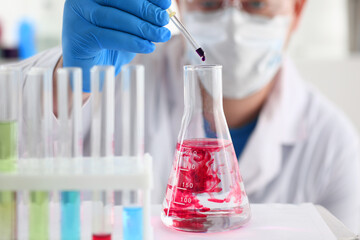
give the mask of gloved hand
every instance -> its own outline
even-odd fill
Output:
[[[155,50],[155,46],[153,42],[165,42],[170,39],[171,35],[169,30],[163,26],[169,23],[169,16],[165,9],[170,8],[171,0],[66,0],[64,9],[63,20],[62,42],[63,54],[63,63],[64,67],[81,67],[83,70],[83,92],[90,92],[90,68],[95,65],[114,65],[116,70],[116,74],[120,73],[121,66],[130,62],[134,57],[136,53],[150,53]]]

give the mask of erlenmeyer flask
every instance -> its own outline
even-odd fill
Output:
[[[185,108],[171,172],[168,183],[161,216],[163,223],[167,226],[178,230],[194,232],[213,232],[224,231],[237,228],[249,221],[251,213],[248,200],[238,168],[238,164],[223,110],[222,93],[222,66],[216,65],[201,65],[197,66],[184,66],[184,96]]]

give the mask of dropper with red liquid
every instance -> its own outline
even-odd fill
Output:
[[[194,39],[190,33],[189,33],[185,27],[181,22],[176,16],[174,11],[169,8],[167,11],[171,20],[189,42],[196,52],[200,57],[202,61],[205,61],[205,53],[203,49],[200,46]]]
[[[201,48],[197,48],[199,49],[196,49],[197,54],[199,55],[203,62],[204,60],[205,62],[205,53],[203,49]]]

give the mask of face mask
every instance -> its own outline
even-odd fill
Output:
[[[289,17],[279,16],[271,19],[263,17],[250,15],[235,8],[228,8],[223,10],[210,13],[196,12],[188,13],[184,16],[183,20],[189,31],[198,42],[204,50],[206,55],[206,64],[219,64],[223,65],[223,93],[224,97],[229,98],[241,99],[257,92],[267,85],[273,78],[278,71],[281,65],[284,45],[289,25]],[[200,64],[200,59],[194,52],[192,47],[187,46],[187,59],[192,64]]]

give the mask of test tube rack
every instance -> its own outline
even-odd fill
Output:
[[[104,191],[139,190],[142,194],[143,220],[143,230],[144,240],[153,240],[153,235],[150,220],[150,191],[153,186],[152,163],[152,158],[149,154],[145,154],[143,158],[118,156],[116,157],[104,157],[95,159],[87,157],[68,159],[19,159],[18,164],[18,171],[11,173],[0,173],[0,191],[47,191],[51,192],[56,191]]]

